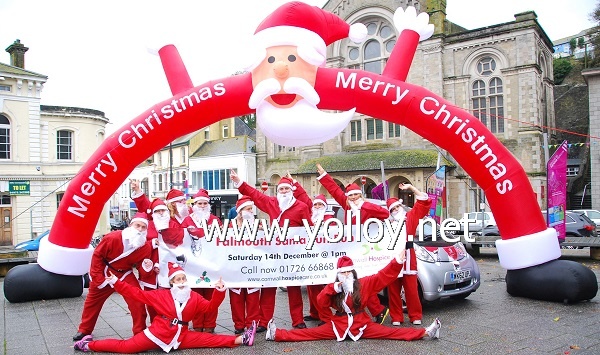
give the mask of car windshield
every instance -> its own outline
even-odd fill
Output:
[[[453,245],[453,242],[448,242],[442,238],[440,231],[440,225],[436,223],[436,239],[434,242],[432,236],[433,235],[432,228],[432,223],[426,222],[428,223],[422,223],[423,235],[422,242],[419,237],[421,228],[419,226],[417,229],[417,241],[419,245],[434,246],[446,246]],[[449,235],[450,238],[454,238],[455,236]]]

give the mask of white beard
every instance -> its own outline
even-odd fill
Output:
[[[346,127],[354,115],[355,109],[338,113],[329,113],[319,110],[316,106],[320,100],[317,91],[303,78],[291,77],[284,83],[283,92],[300,95],[303,99],[299,100],[294,106],[286,108],[279,108],[272,105],[264,99],[271,95],[278,93],[281,89],[279,82],[273,78],[262,81],[255,88],[251,96],[249,103],[250,108],[256,108],[257,125],[261,130],[272,142],[284,146],[305,146],[319,144],[335,137]]]
[[[247,220],[251,225],[254,222],[255,218],[254,214],[252,212],[246,211],[242,211],[241,214],[243,220]]]
[[[354,278],[354,274],[350,274],[346,277],[345,275],[338,273],[338,279],[341,283],[343,291],[348,294],[352,294],[353,292]]]
[[[171,289],[171,293],[174,299],[180,303],[184,303],[188,301],[190,298],[191,293],[191,289],[187,282],[180,284],[173,284],[173,285]],[[179,286],[183,285],[184,287],[180,290]]]
[[[188,216],[189,216],[189,210],[187,205],[178,204],[176,208],[177,208],[177,210],[179,217],[183,219],[184,218]]]
[[[316,209],[313,206],[312,210],[312,214],[311,219],[313,223],[317,223],[318,220],[323,220],[326,210],[326,208]]]
[[[159,231],[165,229],[169,227],[169,223],[170,217],[168,213],[163,214],[162,216],[154,212],[153,216],[153,220],[156,230]]]
[[[210,206],[202,207],[197,206],[193,206],[192,208],[194,212],[193,214],[197,216],[197,217],[201,219],[208,220],[209,217],[211,212]]]
[[[283,194],[281,193],[277,193],[277,199],[279,203],[279,207],[281,211],[285,210],[289,207],[291,202],[293,198],[293,195],[291,191]]]
[[[122,232],[122,234],[123,238],[129,240],[130,245],[135,249],[136,249],[142,246],[146,241],[146,237],[147,233],[146,231],[142,232],[137,231],[135,228],[131,227],[126,227]]]
[[[399,210],[392,214],[392,216],[395,221],[399,221],[399,222],[403,221],[406,215],[406,211],[405,213],[404,209],[400,208]]]

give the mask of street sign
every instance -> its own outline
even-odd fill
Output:
[[[361,176],[361,181],[362,185],[365,185],[367,180],[365,176],[363,176],[362,178]]]
[[[30,181],[9,181],[9,195],[30,195]]]
[[[268,188],[268,183],[265,181],[264,180],[261,184],[261,189],[264,193]]]

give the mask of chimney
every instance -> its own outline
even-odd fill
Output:
[[[29,48],[24,46],[17,38],[14,43],[7,47],[6,50],[10,55],[10,65],[24,69],[25,67],[25,52],[27,52]]]

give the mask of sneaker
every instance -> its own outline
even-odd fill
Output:
[[[306,321],[318,321],[319,319],[314,317],[310,315],[307,315],[303,317],[303,320]]]
[[[411,323],[414,325],[421,325],[422,323],[422,321],[420,320],[415,320]]]
[[[239,335],[243,333],[244,333],[245,329],[243,328],[236,328],[235,330],[234,328],[234,333],[235,335]]]
[[[79,351],[86,352],[90,352],[90,350],[88,346],[88,343],[93,340],[92,336],[90,335],[86,335],[80,340],[74,343],[74,349]]]
[[[275,341],[276,327],[276,326],[273,319],[271,319],[268,323],[267,325],[266,338],[267,341]]]
[[[295,326],[294,327],[294,328],[299,329],[306,329],[307,327],[305,323],[301,323]]]
[[[86,336],[90,334],[81,333],[83,332],[79,332],[77,333],[73,336],[73,341],[78,341],[84,338]]]
[[[389,314],[389,308],[387,307],[385,307],[383,311],[376,317],[376,323],[381,324],[383,324]]]
[[[402,322],[397,321],[393,321],[392,324],[394,326],[401,326]]]
[[[253,323],[242,335],[242,344],[247,346],[251,346],[253,345],[256,332],[256,325],[254,321]]]
[[[255,332],[260,333],[264,332],[268,329],[266,327],[262,326],[258,326],[257,329],[257,331]]]
[[[428,327],[425,330],[428,336],[433,339],[438,339],[441,326],[441,322],[437,317],[432,324]]]

